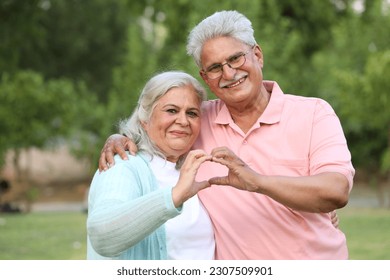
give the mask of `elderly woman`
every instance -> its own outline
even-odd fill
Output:
[[[87,226],[88,233],[87,258],[92,259],[213,259],[215,246],[213,229],[207,212],[197,197],[197,192],[211,185],[207,182],[196,182],[195,177],[198,169],[203,162],[211,160],[211,157],[201,150],[190,150],[200,131],[201,102],[206,99],[205,90],[195,78],[183,72],[172,71],[159,74],[148,81],[139,98],[138,106],[130,118],[120,124],[121,132],[134,139],[139,149],[137,156],[124,160],[117,156],[115,165],[106,172],[101,173],[97,171],[92,181],[89,196],[89,204]]]

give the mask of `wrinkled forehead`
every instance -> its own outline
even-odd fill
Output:
[[[192,108],[199,109],[201,105],[201,100],[198,95],[195,89],[192,85],[188,84],[183,86],[175,87],[170,88],[168,91],[155,101],[154,108],[159,107],[167,106],[171,106],[181,108]]]
[[[203,44],[200,57],[201,61],[202,69],[214,63],[220,63],[224,61],[230,57],[240,52],[247,51],[248,45],[237,39],[230,37],[222,36],[224,37],[219,37],[213,38],[208,40]]]

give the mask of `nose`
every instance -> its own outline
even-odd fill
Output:
[[[231,67],[228,63],[224,63],[222,66],[222,75],[225,80],[229,80],[233,79],[236,73],[237,69]]]
[[[189,122],[187,114],[184,112],[182,112],[177,115],[176,123],[181,124],[179,125],[185,126],[189,125]]]

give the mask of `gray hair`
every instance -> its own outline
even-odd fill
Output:
[[[201,21],[198,25],[193,28],[188,37],[187,44],[187,54],[193,57],[198,67],[202,68],[200,55],[205,42],[211,39],[219,37],[232,37],[250,46],[254,46],[257,44],[254,35],[254,31],[250,20],[239,12],[235,11],[219,11]]]
[[[140,95],[137,106],[131,116],[127,119],[120,121],[119,128],[120,133],[132,139],[138,147],[139,151],[144,151],[151,155],[158,155],[163,158],[166,158],[157,147],[152,142],[143,127],[141,122],[148,122],[150,118],[158,100],[167,93],[170,89],[183,87],[190,84],[194,89],[200,102],[207,100],[207,94],[204,88],[197,79],[186,73],[179,71],[168,71],[166,72],[160,73],[154,76],[147,82]]]

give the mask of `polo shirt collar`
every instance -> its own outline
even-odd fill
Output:
[[[227,124],[235,122],[232,119],[228,109],[225,103],[223,101],[223,104],[220,110],[217,114],[215,121],[215,123],[220,124]]]
[[[277,123],[280,121],[282,113],[284,101],[284,94],[283,92],[277,83],[278,82],[270,81],[263,81],[263,84],[267,90],[267,91],[271,92],[270,99],[268,104],[265,110],[261,116],[260,115],[259,122],[261,123],[272,124]]]
[[[271,92],[270,100],[265,110],[259,119],[259,123],[273,124],[280,121],[283,107],[284,99],[284,94],[277,82],[271,81],[263,81],[263,84],[268,91]],[[215,120],[215,123],[220,124],[228,124],[234,122],[225,103],[223,104],[220,111],[219,111]]]

